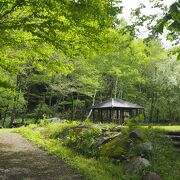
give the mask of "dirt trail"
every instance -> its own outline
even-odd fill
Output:
[[[60,159],[47,153],[40,149],[35,145],[22,138],[19,134],[7,132],[0,132],[0,180],[54,180],[63,179],[68,180],[72,179],[74,180],[78,180],[82,179],[75,171],[71,169]]]

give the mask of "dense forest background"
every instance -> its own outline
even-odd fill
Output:
[[[152,26],[154,22],[154,16],[150,16],[146,17],[140,13],[144,6],[142,6],[132,12],[132,15],[135,19],[134,23],[130,25],[122,19],[118,19],[118,15],[122,13],[123,8],[120,3],[113,0],[93,0],[89,1],[81,0],[53,1],[48,1],[9,0],[0,2],[1,9],[0,16],[0,121],[1,126],[10,125],[17,119],[21,119],[22,123],[29,119],[33,119],[35,123],[44,116],[49,117],[53,117],[57,116],[61,118],[72,119],[85,119],[88,113],[88,109],[92,104],[94,98],[96,104],[112,97],[122,99],[142,105],[145,109],[145,122],[162,123],[178,123],[180,119],[180,68],[178,39],[179,31],[179,0],[172,4],[168,9],[156,0],[152,1],[152,6],[162,9],[162,16],[156,16],[156,25]],[[165,27],[167,32],[167,38],[174,42],[174,46],[169,49],[165,49],[158,37],[158,33],[162,33]],[[148,24],[147,28],[151,30],[148,38],[144,39],[137,38],[136,34],[138,27],[144,24]]]

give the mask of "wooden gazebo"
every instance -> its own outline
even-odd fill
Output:
[[[142,114],[144,113],[144,109],[142,106],[125,101],[124,100],[111,98],[111,99],[105,101],[97,105],[91,107],[92,111],[93,118],[93,122],[97,121],[104,122],[113,122],[121,124],[124,122],[124,118],[127,117],[134,117],[138,115],[138,114]]]

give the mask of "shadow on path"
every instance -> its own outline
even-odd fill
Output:
[[[4,132],[0,132],[0,180],[56,180],[60,179],[71,180],[69,179],[77,180],[82,179],[75,171],[71,169],[65,164],[63,160],[62,160],[57,157],[50,155],[37,147],[23,138],[19,135],[15,133]]]

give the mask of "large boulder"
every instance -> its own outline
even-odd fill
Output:
[[[143,175],[142,180],[162,180],[161,177],[154,172],[148,172],[144,177]]]
[[[130,174],[134,173],[140,169],[142,168],[146,168],[146,167],[150,166],[150,164],[148,160],[139,156],[137,157],[132,158],[126,165],[125,168],[125,174]]]
[[[116,132],[106,131],[108,132],[104,132],[103,135],[103,136],[110,137],[115,137],[123,133],[119,132]]]
[[[129,137],[132,139],[136,141],[139,140],[143,140],[142,133],[139,129],[136,129],[134,130],[129,133]]]
[[[54,118],[45,119],[45,123],[56,122],[54,123],[63,122],[63,120],[62,120],[58,117],[52,117]]]
[[[120,132],[122,130],[122,126],[121,125],[117,125],[119,126],[116,126],[110,129],[110,131]]]
[[[120,134],[108,142],[102,145],[101,152],[101,156],[103,156],[115,159],[120,159],[124,158],[124,156],[126,153],[129,146],[128,137],[125,136],[121,134]]]
[[[88,126],[84,124],[81,124],[77,126],[72,128],[73,132],[74,132],[76,137],[80,135],[80,133],[83,133],[81,132],[89,130],[89,127]]]
[[[107,143],[121,134],[122,133],[115,132],[117,133],[109,134],[106,136],[104,135],[96,140],[93,144],[94,147],[98,147],[103,145],[103,144]]]
[[[103,132],[107,131],[108,130],[107,127],[95,124],[93,126],[94,129],[101,130]]]
[[[89,126],[84,124],[79,124],[79,125],[74,127],[74,130],[76,128],[85,129],[89,129]]]
[[[46,128],[42,127],[36,127],[32,129],[35,131],[39,131],[40,132],[44,130]]]
[[[151,154],[153,153],[153,146],[151,142],[144,142],[146,143],[138,144],[137,146],[137,150],[141,156],[143,156],[147,157]]]

